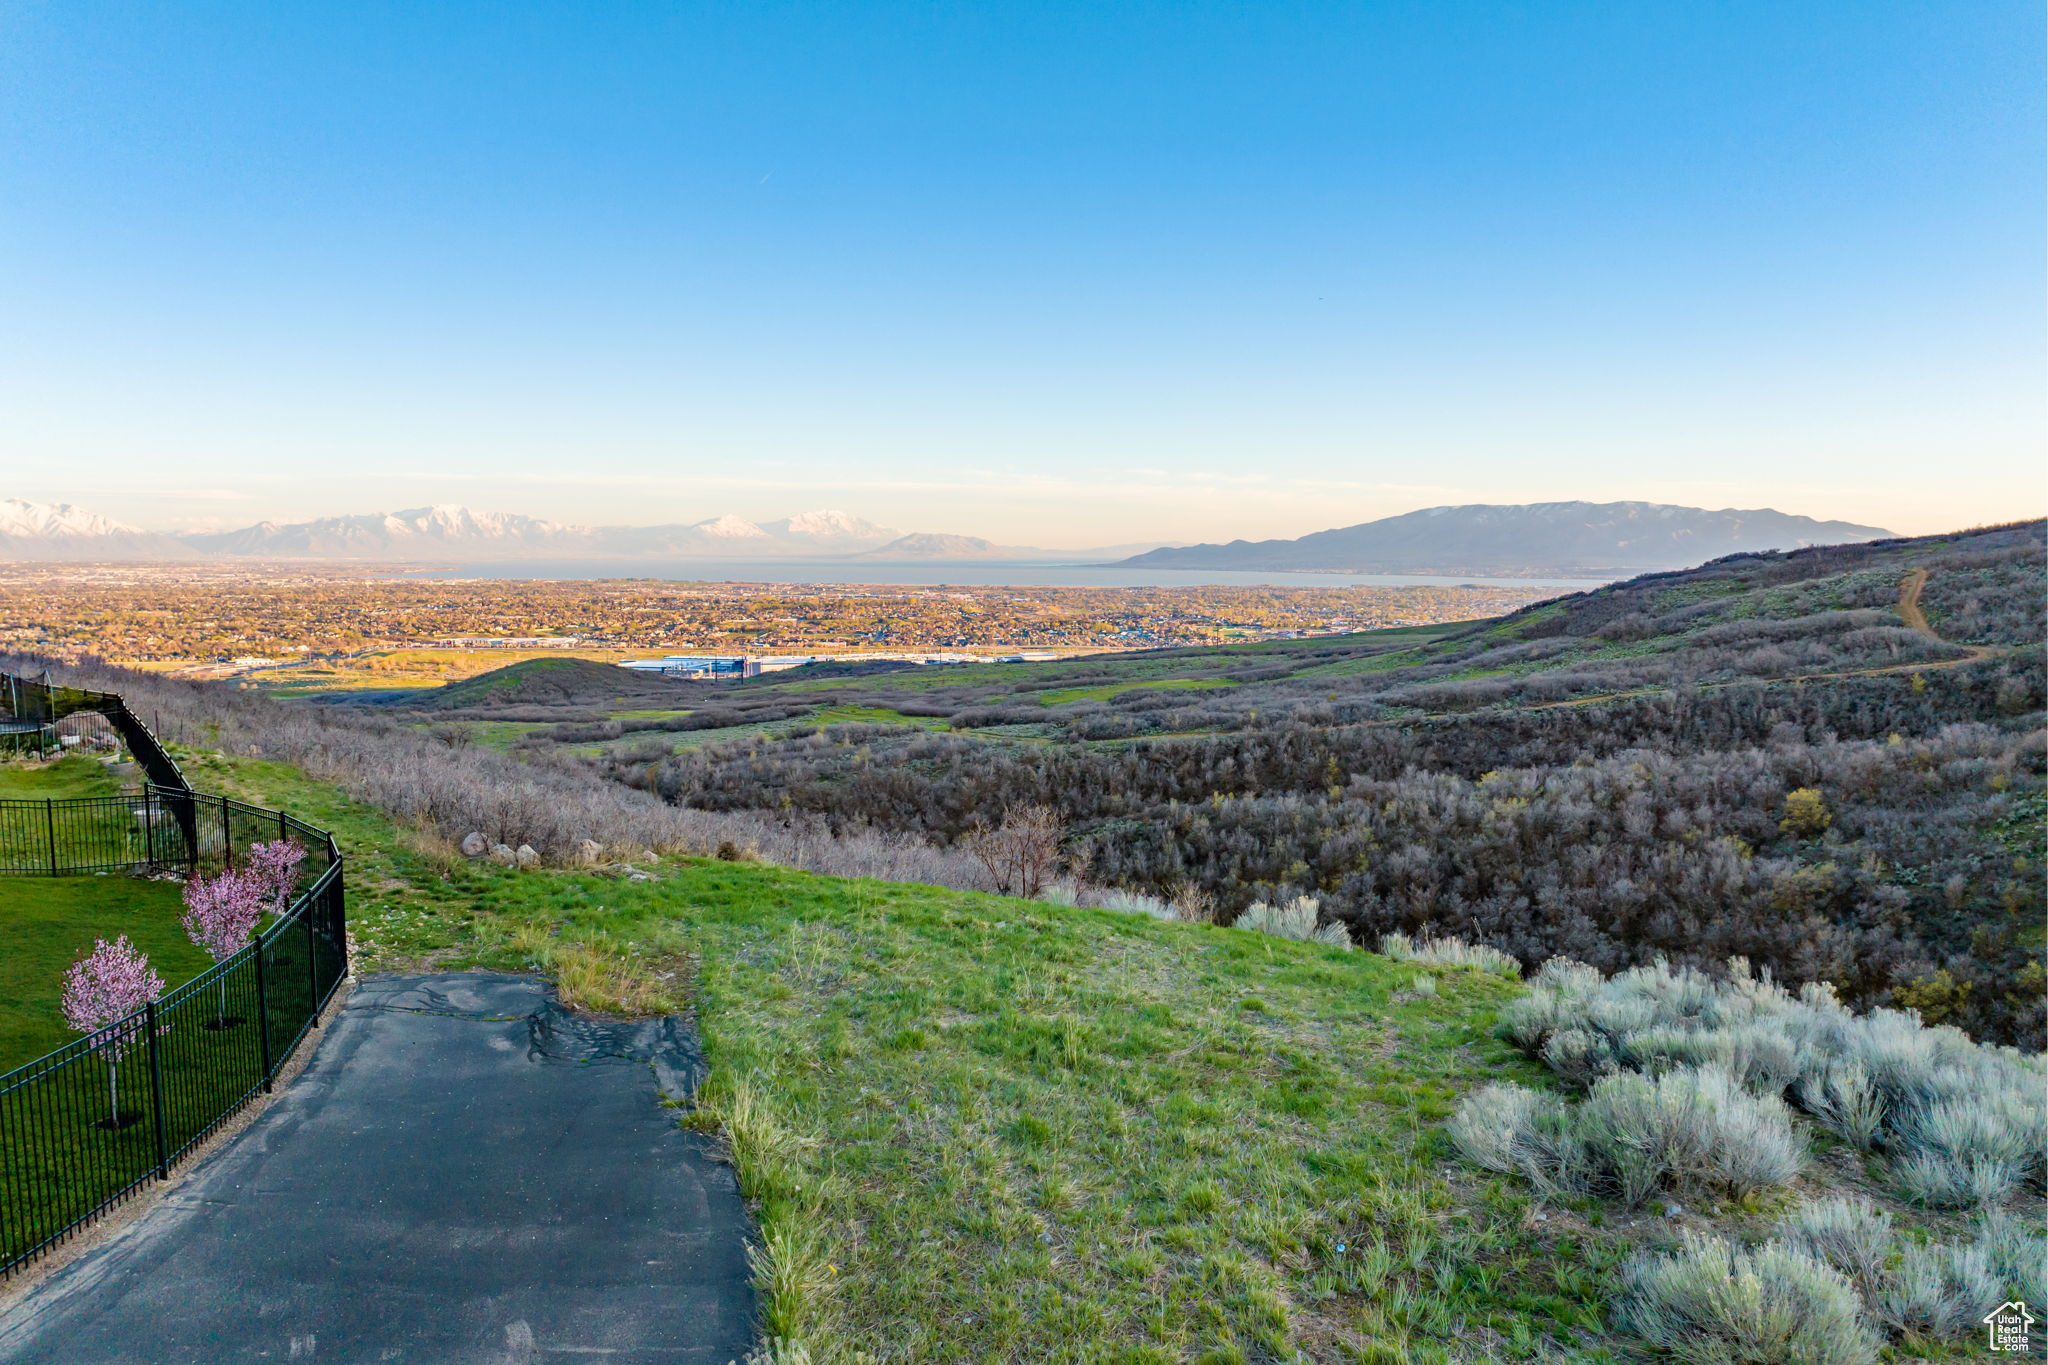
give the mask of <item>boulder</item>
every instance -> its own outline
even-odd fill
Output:
[[[516,863],[516,855],[511,847],[502,843],[498,843],[491,846],[488,855],[491,860],[510,867]]]
[[[585,838],[577,844],[577,861],[581,866],[595,866],[605,851],[605,846],[593,840]]]
[[[538,867],[541,862],[541,855],[530,845],[522,843],[516,850],[514,855],[516,866],[524,870],[530,870]]]
[[[461,853],[466,857],[475,858],[484,856],[490,849],[490,842],[482,832],[471,832],[463,837],[459,845]]]

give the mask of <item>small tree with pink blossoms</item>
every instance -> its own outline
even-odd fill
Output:
[[[250,871],[229,870],[210,878],[195,877],[184,886],[186,912],[181,922],[190,939],[219,963],[245,948],[272,895],[270,884]],[[227,975],[221,975],[217,1020],[205,1028],[227,1029],[243,1021],[227,1017]]]
[[[299,865],[307,855],[303,845],[294,840],[282,839],[251,844],[245,870],[262,885],[271,913],[282,914],[289,906],[290,897],[300,877]]]
[[[67,974],[60,1007],[68,1027],[86,1035],[92,1048],[104,1057],[108,1071],[109,1115],[100,1125],[114,1131],[123,1126],[118,1105],[118,1066],[123,1055],[145,1036],[145,1021],[132,1016],[164,991],[164,982],[124,934],[111,943],[98,939],[92,952],[72,965]]]

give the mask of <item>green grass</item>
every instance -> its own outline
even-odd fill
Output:
[[[81,756],[69,756],[48,764],[25,762],[0,762],[0,799],[24,799],[47,800],[114,795],[119,789],[119,784],[109,768],[95,759]]]
[[[1495,1009],[1521,988],[1509,981],[1214,928],[908,885],[824,878],[772,866],[685,859],[640,862],[657,880],[632,883],[611,872],[515,871],[472,861],[291,769],[268,762],[183,755],[195,781],[333,828],[349,857],[351,926],[361,970],[480,967],[550,974],[569,1004],[598,1011],[695,1014],[711,1078],[678,1120],[720,1135],[761,1224],[760,1275],[768,1330],[806,1342],[817,1361],[1271,1362],[1638,1361],[1606,1321],[1621,1258],[1667,1229],[1599,1205],[1541,1208],[1522,1185],[1457,1164],[1441,1131],[1461,1092],[1499,1078],[1549,1085],[1546,1073],[1493,1037]],[[1726,1216],[1757,1237],[1769,1218],[1736,1209]]]
[[[1452,1360],[1461,1331],[1490,1343],[1490,1359],[1608,1359],[1580,1336],[1599,1327],[1609,1243],[1531,1221],[1526,1194],[1447,1164],[1438,1130],[1460,1090],[1480,1079],[1535,1073],[1489,1036],[1493,1009],[1515,986],[1468,972],[1442,972],[1436,996],[1410,993],[1416,967],[1251,934],[913,886],[829,879],[768,866],[668,859],[645,884],[594,873],[518,872],[448,859],[435,844],[277,764],[192,759],[208,785],[291,808],[336,831],[351,858],[352,928],[365,964],[544,970],[584,1007],[696,1011],[712,1076],[691,1119],[726,1133],[769,1242],[769,1324],[804,1338],[826,1359],[1101,1361],[1268,1360]]]
[[[1048,705],[1087,700],[1105,700],[1124,692],[1141,690],[1214,689],[1236,685],[1227,679],[1168,678],[1114,683],[1095,686],[1054,689],[1036,694]]]
[[[812,723],[823,725],[854,723],[905,726],[929,729],[944,729],[949,727],[948,719],[941,717],[913,717],[887,707],[861,705],[841,705],[820,708],[811,718]]]
[[[73,963],[92,949],[95,938],[126,934],[170,986],[186,980],[208,967],[211,960],[188,940],[178,922],[182,913],[181,886],[128,876],[0,877],[0,922],[7,926],[6,950],[0,953],[0,998],[8,1003],[0,1013],[0,1072],[8,1071],[78,1037],[64,1024],[58,1007],[65,973]]]

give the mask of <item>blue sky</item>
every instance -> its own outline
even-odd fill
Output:
[[[591,522],[648,522],[838,506],[893,525],[1040,544],[1290,535],[1443,502],[1622,498],[1780,509],[1923,531],[2044,511],[2043,16],[2034,0],[1457,3],[516,3],[20,3],[0,9],[0,495],[67,500],[163,529],[448,502]]]

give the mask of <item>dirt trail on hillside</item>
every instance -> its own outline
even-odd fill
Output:
[[[1911,672],[1943,670],[1978,662],[1998,652],[1994,647],[1963,645],[1948,641],[1935,631],[1918,603],[1930,574],[1925,567],[1912,570],[1902,579],[1896,609],[1904,625],[1931,641],[1967,652],[1960,658],[1875,666],[1865,668],[1794,675],[1770,679],[1742,679],[1700,684],[1702,689],[1732,686],[1753,682],[1798,683]],[[1535,704],[1530,710],[1590,705],[1605,701],[1624,700],[1670,692],[1672,688],[1662,686]]]
[[[1962,645],[1947,641],[1932,627],[1920,605],[1920,599],[1929,577],[1929,570],[1923,567],[1913,570],[1901,581],[1899,598],[1896,609],[1903,622],[1910,628],[1932,641],[1969,651],[1965,658],[1934,664],[1920,665],[1924,667],[1952,667],[1981,660],[1996,652],[1992,647]]]
[[[1947,641],[1934,630],[1918,603],[1930,573],[1923,567],[1910,571],[1901,581],[1897,612],[1906,626],[1933,642],[1966,652],[1959,658],[1874,666],[1865,668],[1791,675],[1773,678],[1743,678],[1697,684],[1701,691],[1741,685],[1799,683],[1950,669],[1981,661],[2000,652],[1997,647],[1965,645]],[[1525,710],[1569,708],[1668,694],[1676,689],[1664,684],[1643,688],[1528,705]],[[1339,728],[1374,728],[1406,726],[1444,713],[1432,713],[1432,717],[1418,717],[1360,722]],[[1201,732],[1184,735],[1138,736],[1133,739],[1202,738]]]
[[[1919,600],[1929,576],[1929,571],[1924,567],[1913,570],[1901,581],[1899,598],[1896,609],[1901,618],[1908,627],[1933,640],[1942,639],[1931,626],[1919,605]]]

